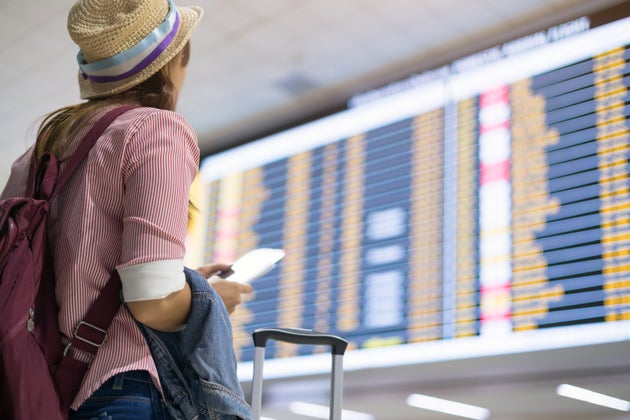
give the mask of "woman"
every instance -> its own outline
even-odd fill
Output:
[[[198,168],[199,152],[196,135],[190,125],[174,111],[184,80],[190,53],[189,38],[203,15],[202,9],[177,7],[169,0],[78,0],[68,14],[68,32],[79,48],[79,89],[84,103],[63,108],[48,115],[39,128],[36,144],[13,163],[11,175],[1,198],[23,195],[30,164],[48,150],[63,160],[73,153],[79,140],[106,110],[125,104],[139,105],[116,119],[107,129],[53,203],[48,238],[53,247],[60,329],[68,338],[114,270],[118,270],[122,281],[122,296],[130,311],[120,308],[109,329],[107,341],[99,350],[72,405],[71,418],[167,418],[155,363],[134,319],[158,331],[176,331],[185,325],[191,304],[191,293],[183,272],[189,188]],[[209,279],[230,313],[241,300],[241,295],[252,291],[251,287],[214,277]],[[198,270],[208,278],[215,272],[230,269],[227,264],[211,264]]]

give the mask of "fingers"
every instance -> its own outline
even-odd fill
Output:
[[[253,286],[223,279],[217,276],[211,276],[208,283],[214,288],[221,298],[230,315],[234,311],[237,306],[242,303],[244,294],[249,294],[253,292]]]
[[[244,284],[223,279],[220,277],[214,275],[222,271],[227,271],[231,269],[231,264],[221,263],[212,263],[197,268],[197,271],[202,274],[205,278],[209,280],[209,284],[214,288],[221,298],[229,314],[233,313],[237,306],[242,303],[244,294],[251,294],[254,290],[250,284]]]
[[[230,264],[222,263],[212,263],[197,268],[196,271],[200,272],[206,279],[217,273],[221,271],[226,271],[230,270],[231,266]]]

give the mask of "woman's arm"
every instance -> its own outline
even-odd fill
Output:
[[[123,297],[133,316],[139,321],[152,328],[165,331],[172,331],[184,324],[190,310],[191,293],[184,276],[183,261],[188,215],[188,203],[190,186],[198,170],[199,153],[195,134],[192,128],[181,116],[172,112],[146,108],[138,108],[125,114],[132,120],[124,130],[125,146],[121,161],[122,178],[124,191],[122,245],[120,263],[117,267],[123,286]]]
[[[161,299],[143,300],[126,303],[135,319],[151,328],[161,331],[169,332],[178,330],[186,321],[191,307],[191,293],[189,285],[186,283],[183,289],[172,293]],[[196,269],[204,276],[209,279],[209,283],[217,292],[222,299],[229,313],[233,312],[238,304],[242,302],[244,294],[253,293],[253,286],[222,279],[214,274],[220,271],[226,271],[230,269],[230,264],[213,263]]]
[[[132,314],[135,319],[151,328],[161,331],[170,332],[178,330],[181,326],[185,324],[189,314],[191,305],[191,291],[189,285],[186,283],[183,289],[172,293],[165,298],[159,299],[147,300],[128,302],[127,305]]]

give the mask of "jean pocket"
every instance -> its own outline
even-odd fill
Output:
[[[159,412],[162,407],[154,407],[155,404],[162,404],[159,394],[153,385],[148,374],[144,372],[126,372],[115,376],[106,382],[87,399],[76,412],[71,412],[70,419],[95,420],[107,420],[111,419],[122,420],[132,420],[153,419],[157,408]]]

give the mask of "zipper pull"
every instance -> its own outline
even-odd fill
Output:
[[[27,322],[27,331],[31,333],[34,331],[35,325],[34,318],[35,314],[35,310],[32,308],[30,308],[29,311],[29,316]]]

